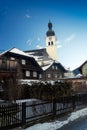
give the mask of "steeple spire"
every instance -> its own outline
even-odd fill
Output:
[[[50,19],[48,25],[49,30],[52,30],[52,22],[51,24]]]
[[[48,36],[54,36],[55,34],[55,33],[52,29],[52,24],[50,20],[49,19],[48,27],[49,29],[46,34]]]

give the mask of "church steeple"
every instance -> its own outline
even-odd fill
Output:
[[[50,19],[48,25],[49,30],[52,30],[52,22],[51,24]]]
[[[55,34],[55,33],[52,29],[52,24],[49,20],[48,27],[49,29],[46,34],[48,36],[54,36]]]
[[[56,39],[55,33],[52,29],[52,24],[49,20],[48,27],[48,31],[46,33],[46,50],[48,54],[53,60],[57,60],[57,52]]]

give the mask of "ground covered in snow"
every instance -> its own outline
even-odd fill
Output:
[[[32,126],[28,128],[25,129],[28,130],[56,130],[69,123],[70,122],[82,117],[86,116],[87,114],[87,108],[86,108],[73,112],[66,117],[65,119],[57,120],[52,122],[40,123]]]

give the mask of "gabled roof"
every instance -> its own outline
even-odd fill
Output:
[[[10,50],[10,52],[21,55],[30,57],[32,56],[28,55],[22,51],[16,48],[14,48]]]
[[[87,63],[87,59],[82,65],[80,65],[79,69],[80,69]]]
[[[1,56],[9,52],[12,53],[19,55],[30,57],[32,56],[25,53],[17,48],[14,47],[14,48],[8,50],[1,53],[0,52],[0,56]]]
[[[50,62],[50,63],[43,66],[42,67],[43,71],[47,70],[53,63],[53,61]]]
[[[87,59],[84,63],[77,68],[73,70],[73,72],[75,75],[82,74],[82,67],[87,63]]]
[[[79,74],[81,74],[81,73],[77,67],[74,71],[73,69],[73,72],[75,76]]]
[[[53,65],[59,66],[58,67],[59,69],[65,72],[67,72],[67,71],[61,63],[56,61],[50,61],[49,64],[45,65],[42,66],[43,71],[45,71],[51,67]]]

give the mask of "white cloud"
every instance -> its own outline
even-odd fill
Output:
[[[24,16],[28,19],[30,19],[32,17],[28,14],[27,14]]]
[[[58,40],[56,43],[57,44],[61,44],[61,41]]]
[[[75,39],[75,34],[72,34],[63,41],[66,43],[68,43]]]
[[[26,42],[27,45],[31,45],[32,44],[32,40],[30,39],[29,38]]]
[[[60,44],[56,46],[58,47],[56,48],[61,48],[63,46]]]
[[[36,48],[38,49],[42,49],[43,47],[39,45],[37,45]]]
[[[56,43],[57,44],[57,48],[61,48],[62,47],[61,43],[62,42],[58,40]]]

